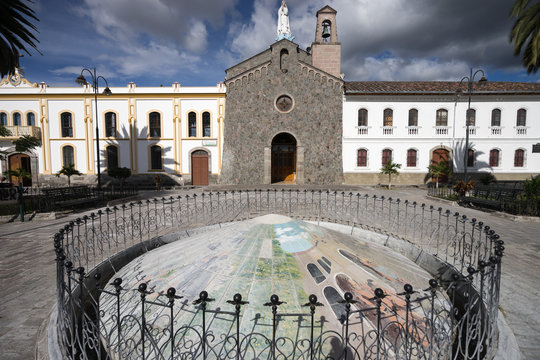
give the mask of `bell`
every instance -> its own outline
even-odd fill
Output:
[[[323,23],[322,38],[326,39],[331,36],[330,31],[330,27],[328,23]]]

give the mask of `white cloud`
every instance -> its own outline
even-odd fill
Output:
[[[88,16],[93,23],[97,32],[108,39],[121,42],[132,41],[141,37],[164,40],[170,40],[194,52],[201,52],[206,49],[207,39],[206,22],[218,26],[222,24],[226,13],[232,10],[237,0],[218,0],[192,1],[154,0],[85,0],[85,5],[77,10],[80,15]]]
[[[206,27],[204,23],[200,21],[193,21],[193,22],[189,29],[186,42],[186,48],[191,51],[196,53],[200,53],[204,51],[207,45],[207,32]]]
[[[387,81],[404,80],[427,80],[454,81],[468,73],[469,67],[465,61],[451,61],[445,62],[438,59],[405,59],[392,56],[386,56],[381,58],[368,57],[352,66],[354,72],[346,75],[346,80],[382,80]]]
[[[143,74],[146,76],[152,76],[152,74],[159,74],[159,76],[171,76],[182,70],[197,71],[196,64],[200,61],[199,57],[180,52],[173,47],[152,41],[147,44],[142,46],[135,46],[131,45],[122,49],[126,56],[102,56],[101,59],[105,62],[110,62],[116,71],[127,77],[134,77]]]
[[[240,61],[252,56],[268,47],[276,39],[277,19],[277,7],[274,9],[276,1],[272,0],[255,0],[254,5],[254,10],[247,25],[240,22],[234,22],[229,26],[228,36],[232,39],[230,49]]]

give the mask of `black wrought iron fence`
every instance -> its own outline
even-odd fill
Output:
[[[212,192],[134,202],[96,212],[69,223],[55,235],[54,242],[57,256],[58,318],[57,326],[60,345],[65,357],[75,359],[112,359],[121,358],[154,359],[403,359],[486,359],[496,350],[499,289],[504,244],[489,226],[460,214],[414,202],[351,192],[265,189],[261,190]],[[409,241],[416,250],[416,260],[423,256],[434,258],[437,276],[425,289],[414,289],[408,284],[399,295],[407,310],[399,312],[381,289],[377,289],[368,301],[357,302],[349,292],[341,301],[341,327],[337,329],[326,328],[324,319],[316,318],[316,308],[321,305],[313,294],[306,300],[306,312],[291,314],[279,311],[280,299],[274,294],[267,303],[272,319],[264,331],[240,332],[238,320],[244,304],[239,293],[230,300],[231,309],[210,308],[211,297],[203,290],[198,299],[181,299],[174,288],[156,289],[143,282],[137,289],[122,288],[122,278],[112,280],[120,267],[140,254],[164,244],[163,235],[247,219],[271,213],[319,222],[332,222],[369,230],[387,235],[387,244],[395,240]],[[296,319],[298,330],[296,337],[284,336],[280,326],[288,318]],[[229,330],[218,334],[213,325],[228,316]],[[192,320],[188,323],[177,323],[178,313],[191,312]],[[141,299],[131,308],[124,303],[135,296]],[[160,309],[149,318],[149,307]]]

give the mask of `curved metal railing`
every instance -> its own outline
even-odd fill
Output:
[[[460,214],[414,202],[352,192],[266,189],[256,190],[213,192],[157,198],[105,209],[70,222],[55,235],[54,244],[57,256],[58,342],[65,357],[72,359],[115,359],[119,358],[156,359],[390,359],[479,359],[491,357],[496,349],[499,288],[504,244],[489,226]],[[124,289],[120,277],[107,285],[120,267],[137,256],[167,242],[167,234],[180,233],[179,238],[215,225],[253,218],[265,214],[280,214],[299,219],[343,224],[351,227],[351,233],[360,228],[383,234],[389,247],[396,240],[409,242],[416,260],[426,257],[434,260],[439,268],[434,280],[422,290],[406,285],[402,294],[387,294],[376,288],[372,298],[359,302],[348,292],[340,302],[342,327],[338,329],[323,329],[323,322],[316,320],[317,299],[313,295],[306,299],[306,313],[290,314],[279,311],[280,299],[274,295],[267,304],[272,320],[265,331],[240,332],[239,321],[244,302],[238,293],[230,301],[231,311],[209,308],[210,298],[204,291],[190,304],[187,299],[181,301],[174,288],[156,290],[144,283],[137,289]],[[294,339],[280,335],[279,324],[291,317],[307,324]],[[213,320],[229,316],[230,332],[219,334],[212,329]],[[191,323],[178,323],[178,313],[188,311],[194,313]],[[124,301],[138,296],[136,308],[126,310]],[[405,311],[396,311],[395,301],[403,303]],[[157,297],[147,298],[152,292],[158,292]]]

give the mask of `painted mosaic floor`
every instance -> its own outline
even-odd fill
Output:
[[[260,333],[271,338],[272,313],[269,307],[264,306],[272,294],[278,294],[281,300],[286,302],[279,307],[279,313],[309,313],[309,308],[301,306],[308,302],[308,294],[315,294],[324,306],[317,308],[317,332],[333,329],[339,331],[344,312],[344,305],[339,302],[346,291],[350,291],[358,301],[356,308],[374,307],[373,291],[380,286],[388,295],[384,302],[401,312],[406,304],[394,294],[403,292],[403,285],[410,282],[415,288],[426,287],[430,275],[403,256],[378,245],[304,222],[277,215],[267,215],[251,220],[232,224],[219,230],[205,233],[172,243],[145,254],[121,269],[117,276],[123,278],[123,289],[135,289],[144,281],[152,291],[147,300],[166,302],[167,298],[163,295],[170,286],[185,298],[178,300],[174,322],[178,328],[181,324],[201,325],[200,311],[192,303],[203,289],[214,299],[207,308],[234,312],[234,307],[226,302],[239,292],[248,303],[242,308],[241,333]],[[285,317],[279,321],[279,333],[293,337],[308,337],[309,318]],[[234,318],[228,315],[208,316],[208,327],[216,334],[231,334],[235,330]],[[127,291],[121,297],[122,318],[129,314],[140,318],[140,299],[136,291]],[[149,304],[146,312],[149,323],[155,328],[165,328],[168,323],[168,309]],[[115,302],[111,296],[104,294],[101,300],[105,315],[104,321],[110,333],[114,327]],[[138,331],[135,325],[131,331],[134,335]],[[367,315],[368,320],[373,320],[373,315]]]

